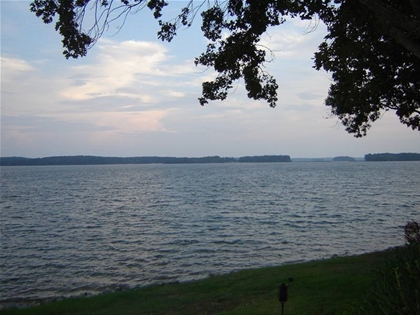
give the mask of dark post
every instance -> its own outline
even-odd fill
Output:
[[[288,288],[286,284],[282,283],[279,286],[279,293],[278,298],[280,302],[282,307],[281,314],[284,315],[284,304],[287,300],[288,296],[287,292],[287,288]]]

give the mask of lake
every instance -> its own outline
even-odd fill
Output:
[[[420,162],[294,162],[290,163],[260,163],[153,165],[53,166],[1,167],[1,243],[0,264],[1,276],[0,299],[1,307],[34,303],[55,298],[99,293],[154,284],[193,280],[243,269],[328,258],[334,255],[353,255],[404,244],[403,227],[407,221],[420,218]]]

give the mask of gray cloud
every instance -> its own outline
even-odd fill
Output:
[[[305,92],[301,93],[297,93],[298,97],[304,100],[317,100],[323,97],[319,94],[308,92]]]
[[[115,129],[111,127],[98,126],[94,124],[86,122],[60,120],[55,118],[29,115],[23,116],[2,115],[1,119],[2,125],[2,129],[17,129],[21,133],[31,133],[38,132],[42,133],[46,132],[51,133],[71,133],[88,132],[109,131]]]

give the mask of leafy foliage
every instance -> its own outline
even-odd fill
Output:
[[[332,114],[338,116],[348,131],[359,137],[366,134],[367,130],[371,127],[370,123],[380,118],[383,111],[394,110],[402,123],[415,129],[420,129],[420,113],[419,109],[420,93],[420,60],[408,51],[389,36],[385,35],[377,25],[374,14],[362,7],[355,1],[342,2],[341,7],[332,20],[327,22],[329,32],[324,41],[319,48],[319,52],[315,53],[315,64],[316,70],[322,68],[331,73],[334,82],[331,86],[326,101],[326,105],[331,107]]]
[[[407,243],[405,247],[398,249],[397,255],[395,259],[388,261],[387,265],[383,267],[376,272],[376,277],[373,283],[373,288],[366,297],[364,303],[352,314],[375,315],[397,314],[406,315],[420,314],[420,289],[419,285],[420,281],[420,226],[417,222],[413,221],[406,224],[405,229],[405,235]]]
[[[408,222],[405,227],[405,235],[406,243],[409,245],[416,245],[414,244],[420,245],[420,225],[419,223],[415,221],[410,221],[412,222]]]
[[[206,50],[195,59],[195,64],[213,68],[218,74],[214,81],[203,82],[200,104],[205,105],[211,100],[225,100],[237,80],[243,79],[249,99],[264,100],[272,107],[276,107],[278,86],[274,77],[265,70],[264,64],[273,60],[273,55],[267,56],[269,49],[259,44],[262,35],[269,28],[281,25],[290,17],[304,20],[318,18],[327,25],[328,33],[314,58],[316,70],[323,69],[331,73],[333,81],[325,104],[331,108],[331,113],[342,121],[348,131],[358,137],[365,136],[372,123],[380,118],[384,111],[394,110],[402,123],[413,129],[420,130],[420,6],[417,0],[254,0],[196,1],[190,0],[176,17],[168,21],[162,20],[163,8],[169,3],[164,0],[32,0],[31,10],[46,23],[50,23],[58,16],[55,27],[63,37],[64,54],[66,58],[77,58],[86,55],[88,50],[112,22],[119,19],[125,20],[130,12],[147,7],[152,11],[160,26],[157,38],[170,42],[176,35],[179,27],[190,27],[197,15],[201,14],[203,35],[208,39]],[[95,12],[95,24],[85,31],[83,27],[88,7]]]

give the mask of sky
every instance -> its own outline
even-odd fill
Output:
[[[29,10],[29,1],[1,1],[1,156],[41,157],[67,155],[200,157],[218,155],[224,157],[235,157],[251,155],[289,155],[293,158],[348,156],[361,157],[369,153],[420,152],[420,133],[403,126],[393,112],[387,112],[374,124],[366,137],[357,138],[347,133],[336,117],[332,117],[324,103],[331,81],[329,73],[313,69],[313,55],[326,33],[325,26],[319,25],[314,29],[314,21],[289,20],[283,25],[268,30],[261,43],[275,52],[274,60],[266,65],[268,71],[277,79],[279,100],[276,108],[270,108],[267,103],[248,99],[241,80],[225,101],[214,101],[202,107],[198,102],[201,92],[201,82],[216,77],[212,70],[194,66],[194,59],[206,49],[206,41],[201,32],[199,19],[188,29],[181,29],[171,43],[165,43],[157,39],[157,24],[148,9],[129,15],[124,25],[119,20],[110,26],[86,57],[67,60],[62,54],[61,38],[52,24],[46,25]],[[172,18],[187,1],[172,1],[164,11],[164,17]]]

